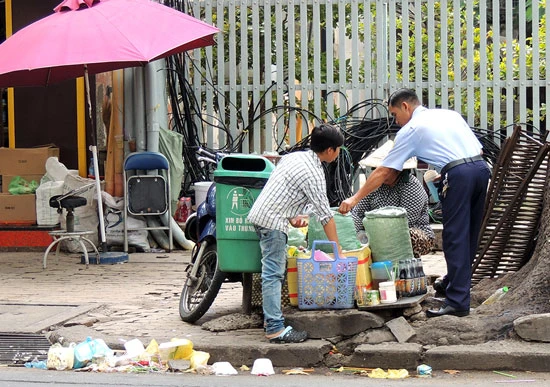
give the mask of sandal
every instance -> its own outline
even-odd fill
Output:
[[[292,327],[288,326],[279,336],[269,339],[269,343],[275,343],[279,344],[288,343],[299,343],[305,341],[307,338],[307,332],[303,331],[295,331]]]

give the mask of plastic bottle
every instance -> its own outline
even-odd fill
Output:
[[[424,272],[424,265],[422,265],[422,259],[418,259],[418,267],[420,275],[420,289],[419,294],[425,294],[428,292],[428,288],[426,279],[426,275]]]
[[[414,270],[412,264],[412,260],[408,258],[405,262],[406,271],[405,282],[405,288],[403,296],[406,297],[410,297],[414,295],[415,293],[415,289]]]
[[[420,294],[420,287],[421,283],[419,267],[418,263],[418,259],[412,257],[411,262],[412,272],[414,283],[414,293],[410,295],[415,296]]]
[[[95,177],[94,167],[93,158],[91,158],[90,161],[88,170],[88,174],[89,178],[91,178]]]
[[[399,260],[398,263],[398,280],[396,281],[396,285],[397,297],[400,298],[404,297],[405,288],[406,272],[406,265],[404,260]]]
[[[421,258],[417,259],[417,265],[416,270],[417,276],[419,280],[418,285],[417,294],[423,294],[427,293],[426,277],[423,268],[423,264]]]
[[[508,292],[509,288],[505,286],[496,290],[496,291],[481,304],[485,305],[489,305],[494,303],[498,301]]]

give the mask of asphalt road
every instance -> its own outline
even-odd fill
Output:
[[[147,374],[99,373],[89,373],[70,371],[51,371],[23,368],[0,367],[0,385],[4,387],[41,386],[61,386],[65,387],[80,386],[147,386],[151,387],[160,386],[198,387],[209,386],[213,387],[230,386],[253,387],[261,386],[286,387],[324,387],[328,385],[332,387],[368,386],[467,386],[508,385],[541,387],[550,385],[550,372],[544,373],[520,372],[507,372],[508,376],[489,372],[478,372],[462,371],[458,374],[452,375],[439,371],[427,378],[410,377],[405,379],[373,379],[366,376],[331,372],[328,370],[318,369],[309,375],[284,375],[277,369],[277,374],[269,376],[257,376],[241,371],[239,375],[229,376],[223,376],[174,373]]]

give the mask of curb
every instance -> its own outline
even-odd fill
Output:
[[[228,332],[222,332],[205,337],[193,343],[194,349],[210,353],[209,364],[225,361],[235,366],[252,365],[256,358],[270,358],[274,367],[327,367],[331,368],[340,366],[415,370],[418,365],[427,364],[434,370],[465,370],[488,371],[499,370],[545,372],[550,371],[550,345],[543,343],[520,342],[511,340],[484,343],[477,345],[458,345],[434,347],[427,348],[415,343],[388,342],[377,344],[362,344],[356,347],[352,355],[347,355],[332,352],[333,346],[328,340],[318,339],[311,339],[299,344],[273,344],[266,341],[261,329],[245,329]],[[123,350],[124,346],[119,337],[103,335],[92,328],[81,326],[64,327],[50,333],[48,339],[52,342],[62,339],[63,343],[83,341],[88,336],[103,339],[111,349]],[[148,340],[142,340],[144,345],[148,345]]]

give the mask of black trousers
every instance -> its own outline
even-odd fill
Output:
[[[446,172],[441,178],[439,189],[439,196],[442,204],[443,226],[443,249],[447,266],[447,275],[445,280],[448,284],[446,290],[447,304],[460,310],[469,310],[470,304],[471,269],[476,253],[488,183],[490,176],[490,171],[485,161],[481,160],[457,165]],[[446,180],[447,188],[444,195],[442,191]]]

